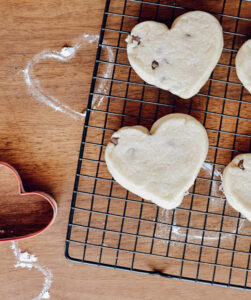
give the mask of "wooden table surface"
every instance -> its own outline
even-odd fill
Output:
[[[20,248],[36,255],[40,264],[47,266],[53,272],[53,281],[50,291],[51,299],[202,299],[218,299],[223,295],[224,299],[250,299],[250,292],[211,286],[132,273],[107,269],[72,263],[66,260],[64,256],[65,238],[79,148],[83,125],[83,120],[76,120],[36,100],[28,91],[25,83],[23,70],[34,55],[46,49],[60,50],[65,44],[71,45],[84,33],[99,34],[105,0],[46,0],[42,1],[22,0],[14,1],[0,1],[0,15],[1,19],[0,34],[1,41],[0,46],[0,160],[13,165],[20,172],[26,191],[41,190],[52,195],[57,201],[59,210],[55,224],[40,236],[19,242]],[[46,60],[36,65],[34,71],[40,81],[41,87],[48,93],[78,111],[83,111],[86,106],[96,51],[96,43],[86,43],[67,64],[54,60]],[[41,273],[33,269],[14,268],[15,258],[10,248],[10,243],[2,243],[0,247],[0,299],[31,299],[39,294],[42,289],[43,277]]]

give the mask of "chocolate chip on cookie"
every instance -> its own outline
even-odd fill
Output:
[[[241,170],[245,170],[244,166],[243,162],[244,164],[244,160],[243,159],[239,161],[238,166]]]
[[[153,70],[157,68],[158,66],[159,68],[159,64],[155,59],[152,63],[152,68]]]
[[[141,40],[139,36],[132,35],[132,42],[136,42],[138,46],[141,42]]]

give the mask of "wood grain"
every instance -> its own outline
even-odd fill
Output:
[[[50,194],[57,200],[59,211],[55,224],[43,235],[18,243],[21,248],[37,255],[40,263],[49,267],[53,274],[53,283],[50,291],[51,299],[176,299],[217,299],[224,293],[225,299],[234,299],[239,296],[243,299],[250,299],[250,292],[214,287],[162,278],[157,276],[149,276],[75,264],[66,260],[64,256],[65,239],[70,205],[83,123],[72,119],[35,100],[27,91],[22,70],[34,55],[45,49],[53,49],[60,50],[65,44],[72,45],[76,39],[84,33],[98,34],[102,19],[103,10],[105,1],[99,0],[70,0],[58,1],[47,0],[39,2],[29,0],[1,1],[0,10],[1,21],[0,36],[1,40],[0,49],[0,159],[13,165],[20,173],[27,191],[41,190]],[[35,71],[44,89],[75,109],[81,111],[86,107],[91,77],[96,51],[95,43],[82,47],[71,62],[64,64],[53,61],[44,61],[37,66]],[[0,244],[1,269],[0,276],[0,299],[27,300],[37,296],[42,289],[43,276],[35,270],[17,269],[13,267],[15,259],[8,243]],[[118,127],[120,123],[110,119],[110,126]],[[208,126],[215,126],[213,119]],[[133,111],[133,107],[128,107],[128,111]],[[95,118],[93,122],[102,122]],[[215,107],[212,99],[212,110]],[[149,109],[144,112],[149,115]]]

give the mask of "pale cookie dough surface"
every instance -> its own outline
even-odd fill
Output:
[[[236,69],[237,75],[239,79],[247,90],[251,93],[251,39],[250,39],[244,43],[239,50],[236,57]]]
[[[208,138],[205,128],[194,118],[188,115],[176,113],[178,114],[170,114],[156,121],[149,132],[146,128],[141,126],[123,127],[113,134],[111,141],[114,143],[109,143],[106,149],[105,158],[107,165],[109,171],[116,181],[128,190],[145,199],[150,200],[163,208],[170,209],[177,207],[181,202],[185,194],[192,185],[206,157],[208,150]]]
[[[232,207],[243,214],[251,222],[251,153],[247,154],[242,154],[235,157],[228,165],[225,169],[223,173],[223,189],[227,200]]]
[[[192,11],[184,14],[177,18],[170,29],[164,24],[153,21],[146,21],[138,24],[132,29],[131,33],[127,38],[127,52],[129,61],[132,67],[139,76],[145,81],[162,89],[166,90],[185,99],[192,97],[197,93],[206,82],[217,63],[221,55],[223,47],[223,34],[221,25],[215,17],[205,12],[199,11]]]

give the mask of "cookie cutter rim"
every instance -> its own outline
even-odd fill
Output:
[[[38,235],[45,231],[47,229],[54,223],[57,213],[57,204],[55,200],[49,195],[43,192],[38,191],[30,192],[26,192],[23,186],[23,183],[21,178],[18,172],[14,167],[9,164],[4,162],[0,162],[0,166],[4,167],[10,170],[15,176],[17,180],[18,184],[18,193],[20,196],[31,195],[36,195],[40,196],[49,203],[53,211],[53,214],[51,219],[45,227],[38,231],[37,232],[25,235],[14,237],[1,238],[1,235],[0,238],[0,242],[13,241],[20,240],[33,237]]]

